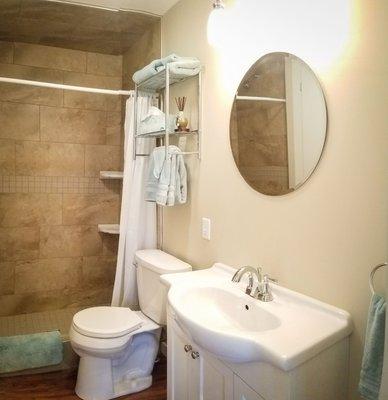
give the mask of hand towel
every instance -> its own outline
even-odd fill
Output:
[[[380,294],[373,294],[369,311],[366,336],[359,385],[359,391],[362,397],[367,400],[378,400],[381,382],[383,364],[385,332],[386,301]]]
[[[165,146],[156,147],[151,154],[150,157],[148,176],[146,187],[146,191],[145,196],[146,201],[156,202],[156,196],[158,189],[159,181],[161,173],[164,168],[165,161]]]
[[[176,146],[169,146],[169,153],[166,160],[165,150],[164,146],[155,148],[151,156],[148,181],[146,188],[146,201],[155,201],[158,205],[165,206],[173,206],[176,204],[184,204],[187,200],[187,173],[183,157],[180,153],[180,149]]]

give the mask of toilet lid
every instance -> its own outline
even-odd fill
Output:
[[[123,336],[140,328],[144,321],[134,312],[127,307],[107,307],[94,307],[82,310],[74,315],[73,320],[73,326],[78,332],[86,336],[97,338],[111,338]]]

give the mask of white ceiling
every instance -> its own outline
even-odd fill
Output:
[[[180,0],[48,0],[53,1],[82,5],[88,5],[96,7],[100,7],[117,10],[135,11],[149,13],[160,16],[165,14],[172,6],[176,4]]]

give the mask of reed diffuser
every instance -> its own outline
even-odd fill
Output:
[[[186,98],[185,96],[183,97],[179,97],[175,98],[175,100],[178,110],[177,118],[176,121],[177,127],[176,131],[181,132],[187,132],[189,131],[188,126],[188,119],[185,117],[184,112],[185,107],[186,103]]]

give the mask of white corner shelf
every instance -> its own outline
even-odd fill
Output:
[[[118,179],[123,179],[123,172],[121,171],[100,171],[100,178],[101,180]]]
[[[98,227],[98,232],[115,235],[118,235],[120,232],[120,225],[118,224],[99,224]]]

